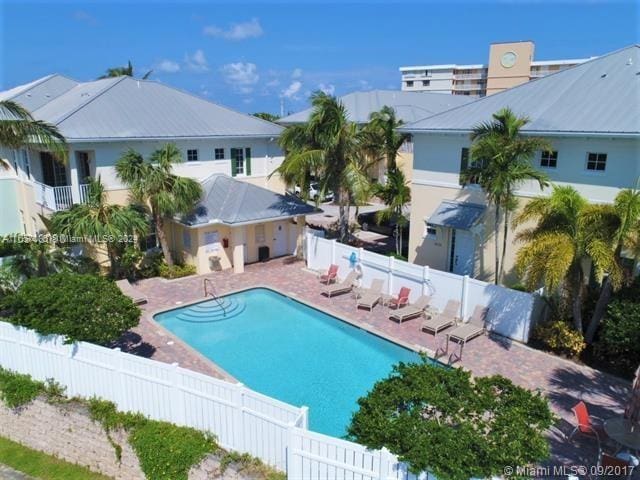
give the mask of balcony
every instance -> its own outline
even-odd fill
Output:
[[[86,203],[88,195],[88,184],[80,184],[80,197],[79,202],[73,202],[73,193],[71,185],[57,186],[53,187],[39,182],[34,182],[34,190],[36,202],[46,208],[53,211],[57,211],[69,209],[75,203]]]
[[[486,73],[478,72],[479,73],[459,74],[455,74],[454,77],[455,80],[475,80],[484,79],[488,78]]]
[[[485,86],[482,84],[454,84],[453,86],[453,90],[456,91],[481,91],[485,89]]]

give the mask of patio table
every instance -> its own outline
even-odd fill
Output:
[[[634,423],[629,420],[622,417],[614,417],[605,421],[603,426],[605,431],[609,437],[621,446],[636,452],[640,451],[640,425]]]

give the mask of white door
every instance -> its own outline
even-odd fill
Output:
[[[474,266],[474,256],[475,246],[473,236],[470,231],[465,230],[451,229],[450,254],[450,271],[456,274],[473,276]]]
[[[275,222],[274,225],[273,252],[272,256],[276,257],[285,255],[288,253],[287,248],[287,222]]]

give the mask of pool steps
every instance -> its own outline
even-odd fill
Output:
[[[235,317],[244,311],[246,307],[244,302],[232,297],[220,297],[216,300],[212,300],[196,304],[186,308],[179,313],[176,318],[182,321],[196,323],[204,323],[222,320],[226,320]]]

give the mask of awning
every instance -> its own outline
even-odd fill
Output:
[[[463,230],[469,230],[480,220],[483,215],[486,208],[484,205],[463,202],[449,201],[442,201],[432,215],[427,219],[427,223],[440,226]]]

